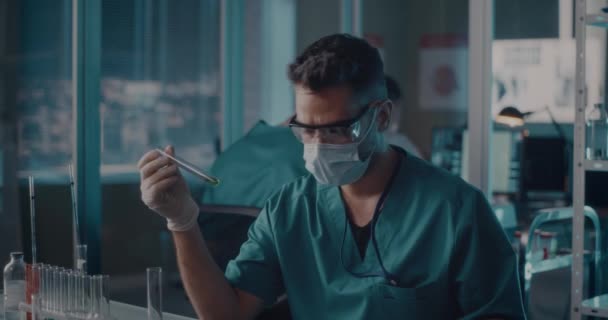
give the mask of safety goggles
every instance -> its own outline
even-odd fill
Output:
[[[309,125],[300,123],[295,120],[296,116],[292,117],[288,124],[292,131],[299,141],[306,144],[311,143],[343,144],[357,142],[361,139],[366,131],[369,127],[373,117],[365,117],[371,109],[371,104],[362,108],[358,115],[351,119],[322,125]]]

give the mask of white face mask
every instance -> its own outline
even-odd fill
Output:
[[[316,143],[304,144],[304,157],[306,169],[313,174],[317,181],[321,184],[327,184],[337,186],[350,184],[360,179],[366,171],[369,165],[373,153],[377,146],[377,138],[372,142],[371,151],[365,160],[361,160],[360,155],[360,146],[367,141],[373,128],[370,127],[364,138],[358,142],[346,144],[328,144]]]

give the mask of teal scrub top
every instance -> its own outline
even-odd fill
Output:
[[[284,186],[268,200],[260,215],[252,225],[237,257],[229,263],[225,274],[231,284],[262,299],[267,306],[273,304],[279,295],[286,293],[294,319],[472,319],[492,317],[511,319],[525,319],[518,280],[515,254],[483,195],[461,179],[409,155],[404,155],[375,226],[375,235],[380,255],[386,270],[398,278],[400,286],[393,286],[384,277],[358,277],[351,273],[370,273],[380,269],[371,239],[363,260],[360,256],[350,229],[339,188],[320,184],[310,174]]]
[[[216,187],[210,187],[203,190],[202,203],[207,204],[213,204],[247,206],[262,208],[266,200],[283,185],[299,177],[308,173],[305,168],[303,157],[303,146],[296,138],[288,127],[272,126],[260,120],[247,134],[224,151],[215,161],[210,171],[221,179],[221,183]]]

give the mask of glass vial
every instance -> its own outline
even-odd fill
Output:
[[[587,114],[586,119],[586,158],[589,160],[604,160],[608,159],[608,116],[605,104],[598,103],[591,108]]]
[[[10,254],[11,258],[10,262],[4,267],[4,293],[3,297],[4,301],[4,320],[19,320],[20,318],[19,304],[26,301],[26,266],[22,252],[14,252]]]

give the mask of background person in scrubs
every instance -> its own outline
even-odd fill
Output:
[[[284,124],[277,126],[272,126],[263,121],[259,121],[247,134],[229,147],[217,157],[210,171],[215,175],[223,178],[220,186],[205,188],[202,197],[202,203],[207,204],[246,206],[262,208],[266,200],[283,185],[307,173],[302,156],[302,148],[288,126]]]
[[[402,92],[399,85],[395,79],[387,75],[385,78],[388,98],[393,102],[393,108],[391,112],[391,123],[386,133],[385,132],[386,142],[390,145],[394,145],[404,149],[410,154],[420,158],[422,157],[418,149],[408,136],[403,133],[399,132],[401,116],[405,108],[402,98]]]
[[[523,319],[524,315],[517,278],[515,255],[487,202],[481,193],[460,179],[386,144],[382,135],[390,125],[392,103],[387,99],[382,62],[376,49],[363,40],[347,35],[338,34],[325,37],[312,44],[289,67],[289,77],[294,85],[296,96],[296,115],[289,124],[303,146],[305,165],[310,174],[284,186],[267,201],[260,215],[252,226],[237,258],[230,262],[224,275],[211,259],[196,223],[198,210],[177,167],[153,150],[140,159],[142,199],[150,208],[166,218],[175,242],[181,274],[189,296],[199,317],[207,319],[251,319],[266,306],[272,305],[280,294],[286,293],[295,319]]]

